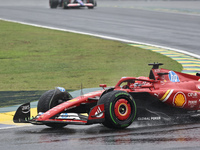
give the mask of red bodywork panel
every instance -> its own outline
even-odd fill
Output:
[[[174,71],[172,71],[164,69],[152,69],[152,71],[155,76],[155,78],[158,82],[154,84],[154,90],[153,88],[151,92],[149,92],[152,96],[156,97],[163,102],[174,107],[178,107],[187,109],[192,110],[199,110],[200,108],[199,106],[200,102],[200,92],[199,94],[200,88],[200,77],[182,73]],[[163,76],[164,73],[169,73],[164,75]]]
[[[165,69],[152,69],[150,74],[152,74],[152,78],[154,78],[155,79],[150,79],[146,77],[137,77],[139,78],[129,77],[123,78],[119,81],[115,87],[116,90],[123,90],[128,92],[146,92],[150,93],[153,97],[155,97],[165,103],[174,107],[178,107],[187,109],[192,110],[199,110],[200,108],[200,77],[186,74],[169,70]],[[135,80],[135,82],[130,84],[128,89],[121,89],[120,84],[125,81],[132,81],[130,80]],[[137,84],[135,83],[143,84],[140,86],[133,86]]]

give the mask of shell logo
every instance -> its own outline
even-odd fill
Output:
[[[176,95],[174,97],[173,102],[174,106],[179,107],[183,107],[186,103],[186,97],[184,93],[180,92],[176,93]]]

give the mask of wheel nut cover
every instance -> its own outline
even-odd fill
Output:
[[[124,120],[128,119],[131,114],[131,107],[128,101],[124,99],[120,99],[115,103],[114,107],[114,111],[115,115],[116,116],[118,120]]]

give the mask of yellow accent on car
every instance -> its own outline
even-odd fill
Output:
[[[168,90],[167,91],[160,100],[162,100],[160,101],[164,100],[171,90],[170,89]]]

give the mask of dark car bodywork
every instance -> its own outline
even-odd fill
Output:
[[[97,6],[97,4],[96,0],[49,0],[49,4],[50,8],[54,8],[53,9],[58,7],[62,7],[64,9],[70,8],[74,8],[87,7],[88,9],[92,9]]]

